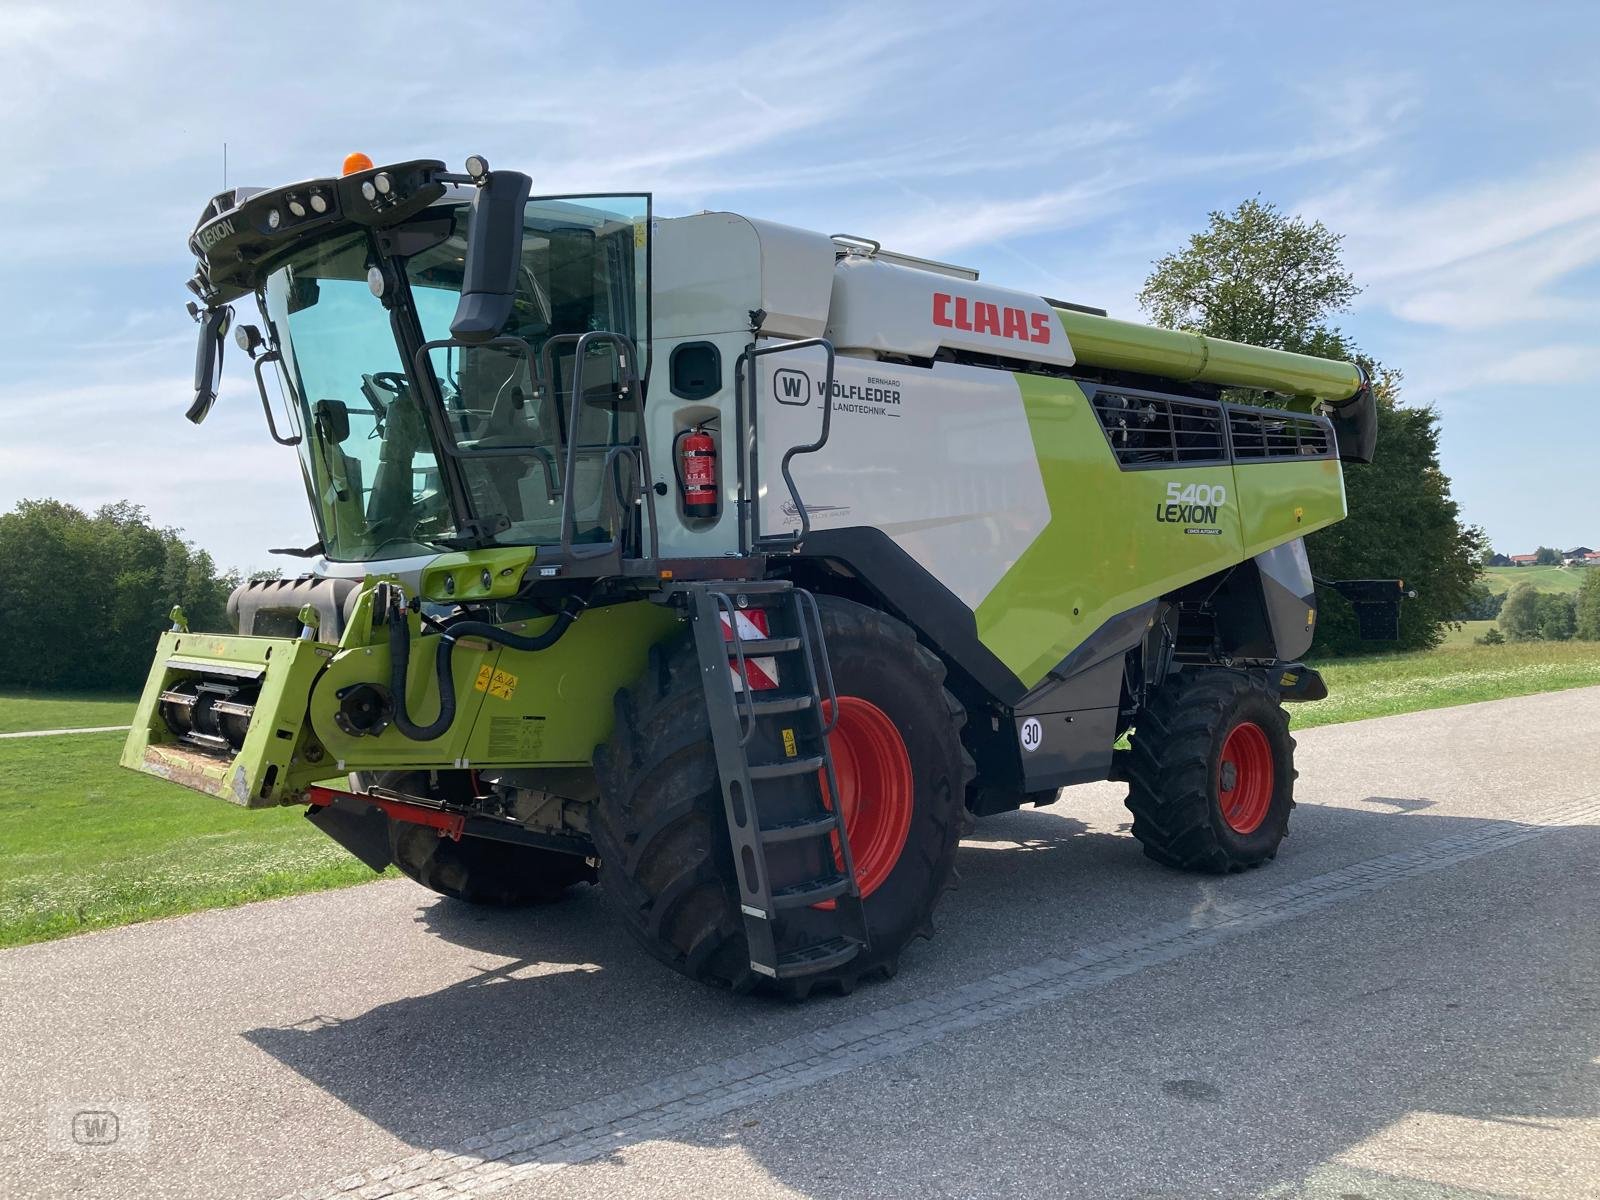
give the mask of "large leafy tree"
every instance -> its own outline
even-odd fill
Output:
[[[1332,321],[1360,291],[1341,258],[1341,238],[1321,224],[1286,215],[1270,203],[1250,198],[1230,212],[1211,212],[1206,230],[1192,236],[1184,247],[1157,260],[1140,294],[1140,304],[1155,323],[1262,346],[1361,362],[1373,379],[1380,412],[1377,462],[1345,469],[1349,519],[1307,538],[1308,554],[1319,579],[1401,577],[1417,595],[1403,608],[1399,649],[1433,647],[1469,601],[1487,543],[1481,530],[1463,523],[1438,457],[1439,415],[1431,406],[1413,407],[1400,401],[1401,373],[1366,356]],[[1352,611],[1337,593],[1319,587],[1318,653],[1343,654],[1381,647],[1360,643]],[[1251,401],[1273,403],[1273,398],[1256,396]]]
[[[1576,636],[1586,640],[1600,640],[1600,566],[1588,568],[1577,593],[1575,608]]]
[[[176,530],[154,527],[141,507],[126,503],[104,506],[91,515],[59,500],[22,501],[12,512],[0,514],[0,635],[7,652],[0,656],[0,684],[26,687],[100,689],[138,687],[148,671],[156,635],[167,626],[170,606],[181,602],[194,629],[227,629],[226,597],[239,580],[232,574],[219,575],[209,555],[186,542]]]

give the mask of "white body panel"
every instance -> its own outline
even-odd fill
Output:
[[[1011,373],[944,363],[926,369],[840,356],[836,360],[831,436],[819,454],[795,456],[791,469],[815,530],[864,526],[879,528],[974,610],[1049,521],[1049,508],[1019,390]],[[798,529],[800,519],[778,469],[788,447],[814,441],[820,428],[825,359],[820,350],[803,350],[759,359],[757,443],[759,531],[770,535]]]
[[[653,330],[655,339],[702,337],[751,328],[751,312],[766,313],[760,332],[767,336],[797,339],[822,336],[827,324],[837,246],[825,235],[728,213],[707,213],[656,221],[653,242]]]
[[[1041,297],[858,255],[848,255],[835,268],[827,335],[838,350],[932,358],[941,349],[972,351],[1017,360],[1071,366],[1075,360],[1066,334],[1052,308]]]

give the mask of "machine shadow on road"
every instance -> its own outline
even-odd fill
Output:
[[[348,1019],[251,1030],[249,1041],[379,1126],[420,1150],[433,1149],[911,999],[933,996],[998,971],[1027,965],[1374,856],[1294,855],[1265,870],[1224,879],[1187,877],[1149,864],[1126,834],[1097,832],[1052,812],[1020,812],[984,823],[960,854],[964,887],[943,905],[940,937],[909,952],[898,978],[847,997],[796,1005],[719,993],[681,979],[634,947],[588,887],[555,906],[498,912],[424,899],[417,918],[430,934],[487,956],[480,972],[440,990],[382,1005]],[[1471,1020],[1471,1036],[1446,1037],[1447,1057],[1425,1037],[1405,1040],[1387,1018],[1357,1027],[1330,1077],[1328,1057],[1317,1058],[1315,1079],[1286,1074],[1280,1066],[1324,1036],[1314,1020],[1279,1028],[1269,991],[1242,992],[1230,1021],[1256,1021],[1275,1035],[1247,1045],[1239,1087],[1182,1079],[1152,1051],[1140,1066],[1150,1096],[1134,1098],[1149,1116],[1130,1126],[1095,1108],[1094,1085],[1084,1087],[1086,1111],[963,1111],[961,1119],[996,1138],[980,1159],[1024,1131],[1038,1151],[1081,1156],[1085,1129],[1095,1136],[1094,1159],[1137,1163],[1142,1187],[1158,1186],[1164,1153],[1163,1123],[1180,1122],[1216,1155],[1216,1177],[1237,1180],[1242,1194],[1301,1185],[1335,1156],[1419,1111],[1519,1124],[1600,1116],[1600,967],[1592,919],[1547,920],[1539,926],[1541,971],[1518,981],[1521,944],[1509,941],[1475,986],[1473,965],[1446,943],[1428,943],[1405,978],[1394,980],[1380,936],[1340,946],[1342,994],[1326,993],[1330,1016],[1400,987],[1397,1000],[1438,1023]],[[1123,1022],[1175,966],[1158,966],[1045,1006],[1019,1023],[1042,1092],[1059,1099],[1063,1077],[1129,1076]],[[832,1130],[776,1130],[771,1122],[716,1121],[674,1139],[686,1145],[739,1146],[787,1186],[807,1195],[844,1195],[853,1157],[874,1166],[873,1113],[862,1112],[856,1129],[846,1108]],[[1388,800],[1368,811],[1305,804],[1297,818],[1316,829],[1315,847],[1384,845],[1379,854],[1461,835],[1487,821],[1406,811]],[[1185,961],[1209,979],[1245,955],[1271,954],[1288,992],[1306,967],[1294,957],[1343,920],[1374,920],[1370,897],[1238,936]],[[1600,829],[1578,826],[1545,830],[1537,841],[1539,855],[1593,864],[1600,852]],[[1265,1110],[1316,1117],[1285,1122],[1267,1156],[1231,1135]],[[906,1162],[905,1194],[938,1192],[939,1164]],[[1593,882],[1542,902],[1571,914],[1600,898]],[[830,1139],[831,1183],[803,1147],[821,1135]],[[1499,851],[1444,870],[1482,871]],[[1174,1017],[1170,1038],[1207,1037]],[[1395,933],[1421,938],[1425,931],[1394,925]],[[1477,1003],[1474,986],[1494,991]]]

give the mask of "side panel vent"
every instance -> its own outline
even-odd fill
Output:
[[[1255,461],[1277,459],[1334,458],[1334,440],[1330,423],[1325,417],[1287,412],[1282,410],[1229,406],[1228,415],[1234,459]]]
[[[1222,406],[1216,402],[1125,391],[1095,390],[1091,401],[1120,466],[1125,467],[1220,464],[1228,461]]]

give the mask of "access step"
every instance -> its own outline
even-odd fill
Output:
[[[772,763],[752,764],[748,765],[748,778],[752,781],[766,780],[801,775],[813,774],[823,768],[824,762],[822,756],[808,756]]]
[[[839,825],[836,817],[832,812],[815,817],[800,819],[763,828],[760,832],[760,838],[763,843],[769,844],[799,840],[810,837],[819,837],[835,832]]]
[[[779,910],[814,905],[840,896],[851,888],[852,882],[848,876],[837,874],[806,881],[773,891],[771,895],[773,907]]]
[[[766,699],[754,698],[762,693],[752,693],[751,708],[758,717],[804,711],[812,707],[815,702],[812,697],[807,695],[781,696]]]
[[[862,949],[860,942],[843,937],[835,937],[816,944],[790,951],[779,958],[776,971],[776,978],[794,978],[827,970],[855,958]]]

